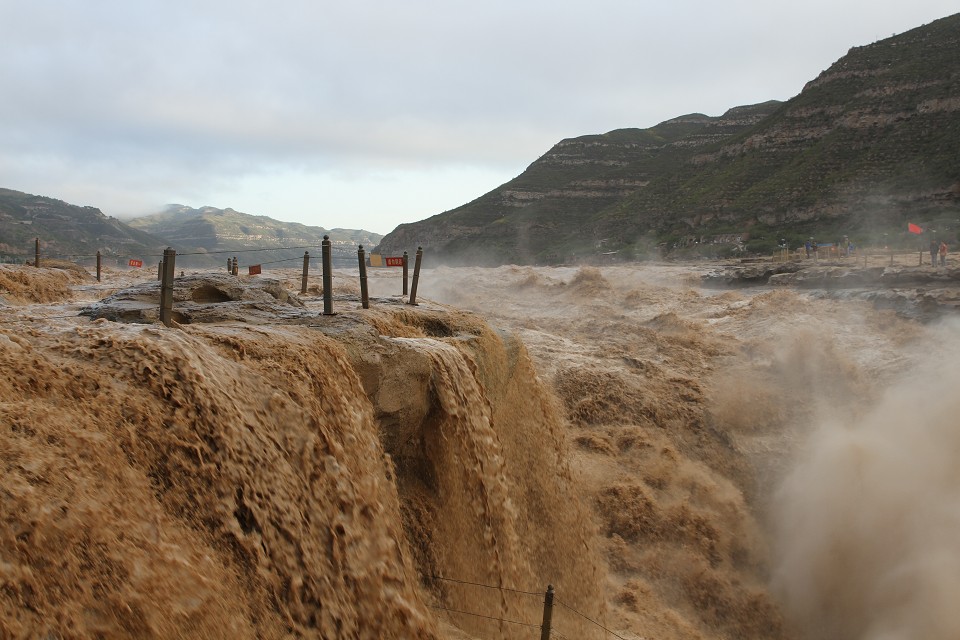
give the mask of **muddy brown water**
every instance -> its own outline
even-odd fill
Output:
[[[665,264],[633,267],[424,269],[415,310],[392,303],[400,292],[399,270],[371,270],[372,312],[360,312],[355,274],[339,271],[335,283],[340,313],[372,327],[363,340],[326,335],[309,326],[207,322],[177,329],[76,318],[79,307],[150,276],[109,271],[100,286],[58,269],[0,268],[0,358],[8,380],[0,392],[3,517],[0,523],[0,630],[11,637],[538,637],[543,587],[557,588],[556,637],[610,637],[595,622],[626,638],[955,638],[960,628],[951,604],[960,584],[957,514],[957,325],[950,321],[923,325],[856,300],[832,300],[788,289],[713,291],[700,289],[698,269]],[[381,369],[393,361],[410,363],[423,379],[418,386]],[[299,274],[293,270],[273,274],[298,292]],[[316,287],[305,298],[318,308]]]

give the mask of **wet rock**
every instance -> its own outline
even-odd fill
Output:
[[[174,320],[181,324],[230,320],[255,321],[259,317],[273,321],[278,318],[303,315],[305,307],[301,300],[284,289],[278,281],[264,278],[246,279],[223,274],[201,274],[175,278],[173,290]],[[159,320],[160,281],[154,281],[137,285],[117,292],[83,309],[81,315],[121,322],[151,323]]]
[[[936,268],[928,266],[893,266],[859,267],[854,263],[821,263],[812,264],[796,263],[757,265],[726,265],[704,276],[702,281],[705,286],[745,287],[756,286],[792,287],[822,292],[826,295],[869,300],[878,308],[895,310],[900,315],[916,319],[929,320],[960,309],[960,267]]]
[[[724,266],[703,276],[702,280],[703,286],[714,287],[734,287],[760,285],[765,285],[772,277],[782,274],[791,274],[803,269],[801,263],[792,262],[788,263],[736,265],[732,266]]]
[[[811,288],[853,288],[881,284],[884,267],[858,268],[847,266],[825,266],[823,267],[809,267],[791,273],[775,274],[769,280],[767,284],[781,286],[793,286]]]
[[[960,286],[960,269],[952,268],[935,269],[927,266],[918,266],[916,267],[889,267],[884,270],[881,280],[884,284],[893,285],[913,285],[922,286],[926,285],[947,286]]]

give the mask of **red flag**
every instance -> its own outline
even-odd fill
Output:
[[[919,226],[912,223],[908,223],[908,232],[916,234],[921,234],[924,230]]]

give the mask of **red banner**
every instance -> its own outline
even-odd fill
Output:
[[[257,264],[259,265],[250,265],[248,268],[248,275],[257,275],[261,274],[261,265]]]
[[[911,233],[917,234],[921,234],[924,230],[919,226],[912,223],[908,223],[908,231]]]
[[[142,260],[130,259],[128,263],[130,267],[140,268],[144,265]]]
[[[391,267],[399,266],[403,266],[403,257],[386,257],[385,260],[386,266]]]

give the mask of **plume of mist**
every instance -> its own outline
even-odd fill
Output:
[[[810,638],[881,640],[924,638],[928,640],[960,638],[960,535],[960,393],[960,368],[955,366],[960,326],[942,327],[941,344],[925,359],[928,364],[887,389],[872,409],[853,420],[826,419],[814,432],[794,468],[781,487],[774,510],[776,537],[774,585],[789,613]]]

